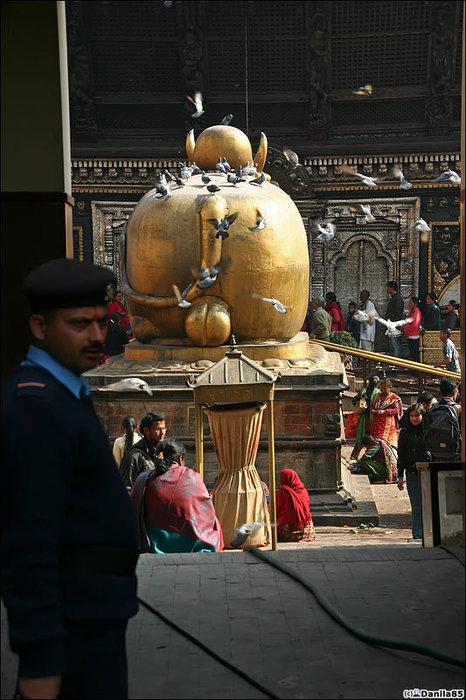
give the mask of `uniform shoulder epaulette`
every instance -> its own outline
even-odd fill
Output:
[[[38,396],[45,397],[47,388],[47,383],[39,380],[35,381],[29,380],[19,380],[16,384],[16,396]]]

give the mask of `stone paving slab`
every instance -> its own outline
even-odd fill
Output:
[[[464,688],[464,671],[421,655],[371,646],[355,638],[339,626],[323,611],[309,592],[279,571],[245,553],[226,552],[222,554],[143,556],[138,567],[140,596],[169,616],[219,653],[284,698],[401,698],[404,688]],[[463,565],[447,550],[405,546],[362,546],[285,550],[267,554],[289,565],[311,580],[349,621],[374,634],[423,644],[455,656],[464,657],[464,550],[458,550]],[[261,698],[263,694],[222,666],[166,625],[143,609],[129,625],[128,641],[131,698]]]

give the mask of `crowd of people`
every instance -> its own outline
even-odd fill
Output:
[[[413,361],[420,362],[420,336],[423,331],[438,331],[443,345],[444,359],[440,366],[455,372],[460,372],[457,350],[451,338],[451,332],[459,328],[459,306],[455,299],[449,300],[447,313],[442,317],[436,293],[432,292],[426,295],[424,315],[421,311],[421,299],[412,295],[407,302],[407,308],[396,281],[392,280],[387,283],[388,303],[384,314],[375,307],[368,290],[361,290],[359,297],[360,301],[359,310],[356,301],[350,301],[345,321],[341,307],[334,292],[328,292],[325,297],[316,296],[312,298],[302,330],[307,331],[311,339],[329,341],[331,333],[346,330],[354,339],[360,349],[373,352],[375,347],[376,327],[374,313],[377,312],[387,320],[394,322],[402,322],[401,328],[406,338],[410,357]],[[402,333],[390,335],[390,339],[392,354],[398,358],[403,358]],[[359,321],[355,316],[358,310],[366,312],[369,317],[369,321]]]
[[[353,460],[352,472],[367,474],[371,483],[396,483],[401,491],[406,483],[412,511],[412,534],[414,539],[420,539],[422,535],[420,516],[419,490],[416,463],[428,461],[444,462],[459,461],[461,449],[460,415],[461,407],[458,401],[458,386],[454,380],[445,378],[440,381],[439,388],[441,397],[439,401],[430,393],[424,392],[418,395],[416,402],[403,413],[400,397],[393,392],[390,379],[371,375],[367,387],[361,390],[353,399],[354,410],[348,421],[347,437],[355,437],[355,445],[351,456]]]

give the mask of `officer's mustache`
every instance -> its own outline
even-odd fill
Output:
[[[102,343],[97,342],[92,344],[81,349],[81,352],[84,353],[90,351],[98,350],[102,352],[103,348],[103,343]]]

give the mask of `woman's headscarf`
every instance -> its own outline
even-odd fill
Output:
[[[310,500],[308,492],[295,470],[289,469],[283,469],[280,474],[281,487],[278,492],[276,497],[277,517],[277,522],[279,530],[287,525],[292,529],[303,529],[307,522],[311,521]]]

